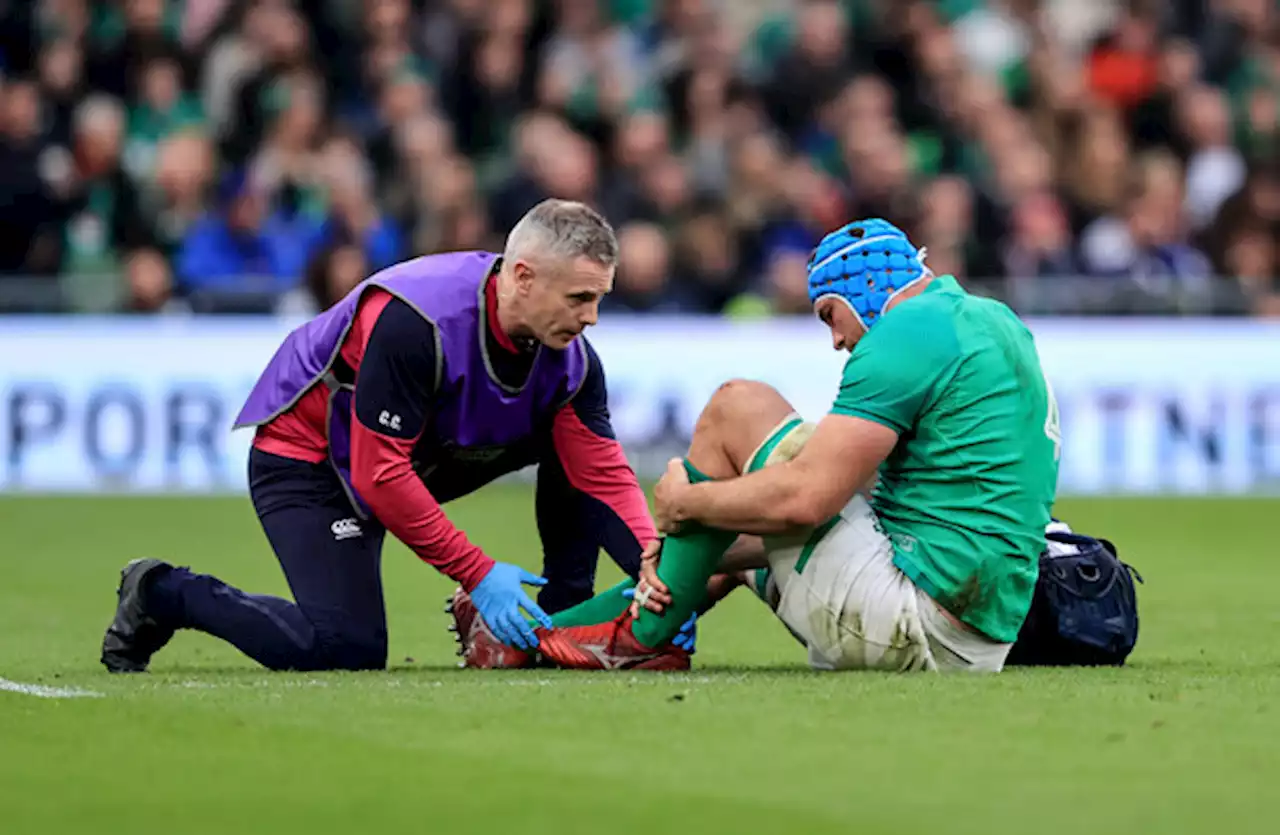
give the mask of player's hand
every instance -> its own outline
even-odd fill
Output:
[[[505,644],[525,650],[538,648],[539,640],[525,616],[532,617],[545,628],[552,628],[551,618],[524,592],[523,584],[546,586],[546,580],[512,564],[497,562],[471,592],[472,601],[494,635]]]
[[[659,579],[657,571],[662,549],[663,539],[655,539],[648,544],[641,555],[639,578],[635,588],[624,592],[624,597],[633,598],[630,610],[633,617],[638,617],[641,606],[656,614],[661,614],[672,601],[668,587]]]
[[[660,533],[677,533],[684,521],[681,508],[682,493],[690,486],[688,474],[681,459],[675,457],[669,461],[666,471],[654,488],[655,522]]]
[[[694,611],[682,626],[677,634],[671,641],[673,645],[692,654],[695,650],[696,638],[696,623],[698,614]],[[642,586],[623,591],[623,597],[633,598],[638,597],[637,591]],[[638,604],[634,601],[631,605],[631,613],[633,617],[638,616]],[[656,611],[649,602],[644,602],[645,607],[652,611]]]

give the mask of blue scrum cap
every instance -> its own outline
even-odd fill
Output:
[[[828,296],[839,298],[850,307],[865,328],[869,329],[882,315],[885,307],[895,295],[922,278],[926,273],[923,250],[917,250],[899,228],[882,219],[874,218],[853,222],[825,236],[814,251],[808,265],[808,289],[811,305]]]

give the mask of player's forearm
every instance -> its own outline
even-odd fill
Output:
[[[657,536],[645,495],[607,421],[607,412],[602,403],[597,411],[587,410],[584,416],[579,414],[575,404],[568,404],[558,413],[553,425],[553,445],[566,478],[572,488],[594,499],[615,517],[618,524],[630,532],[635,541],[634,561],[638,561],[640,550]],[[621,565],[624,560],[610,549],[610,553]]]
[[[704,482],[690,486],[683,497],[681,518],[702,523],[707,526],[749,534],[766,535],[780,534],[814,524],[810,521],[814,514],[805,507],[802,475],[792,465],[784,464],[734,479]]]
[[[741,571],[766,567],[768,563],[767,556],[763,541],[759,536],[746,534],[740,536],[730,548],[726,551],[717,567],[717,573],[735,573]]]
[[[407,457],[393,457],[385,452],[376,458],[358,444],[353,446],[353,479],[357,490],[381,523],[420,558],[470,591],[488,573],[494,562],[447,518],[439,504],[414,473]]]
[[[708,581],[706,591],[706,598],[704,602],[699,608],[698,613],[700,617],[704,615],[737,588],[744,585],[743,572],[718,573]]]
[[[394,536],[405,544],[420,558],[470,591],[485,577],[494,562],[460,530],[449,521],[437,504],[433,506],[423,499],[408,499],[405,506],[415,508],[407,513],[398,513],[390,507],[401,506],[398,501],[387,503],[379,511],[375,505],[375,512]]]

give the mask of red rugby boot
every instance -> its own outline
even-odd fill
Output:
[[[632,616],[627,612],[617,619],[600,624],[535,630],[541,642],[539,652],[543,660],[557,667],[587,670],[625,670],[680,671],[691,669],[690,654],[670,644],[657,648],[645,647],[636,640],[631,630]]]
[[[532,666],[534,659],[533,655],[517,648],[504,644],[496,638],[478,612],[469,595],[462,589],[458,587],[445,609],[452,615],[454,623],[449,630],[456,632],[455,638],[460,645],[458,653],[463,659],[463,667],[481,669],[512,669]]]

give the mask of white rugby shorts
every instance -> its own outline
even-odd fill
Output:
[[[944,611],[893,564],[894,548],[880,527],[867,498],[858,495],[816,535],[799,538],[764,538],[770,569],[754,573],[756,591],[807,649],[811,667],[826,670],[861,669],[895,671],[1000,672],[1012,644],[997,642],[959,622]],[[794,457],[815,426],[806,422],[788,432],[789,437],[775,444],[763,466]],[[780,430],[795,420],[793,415],[779,425]]]

